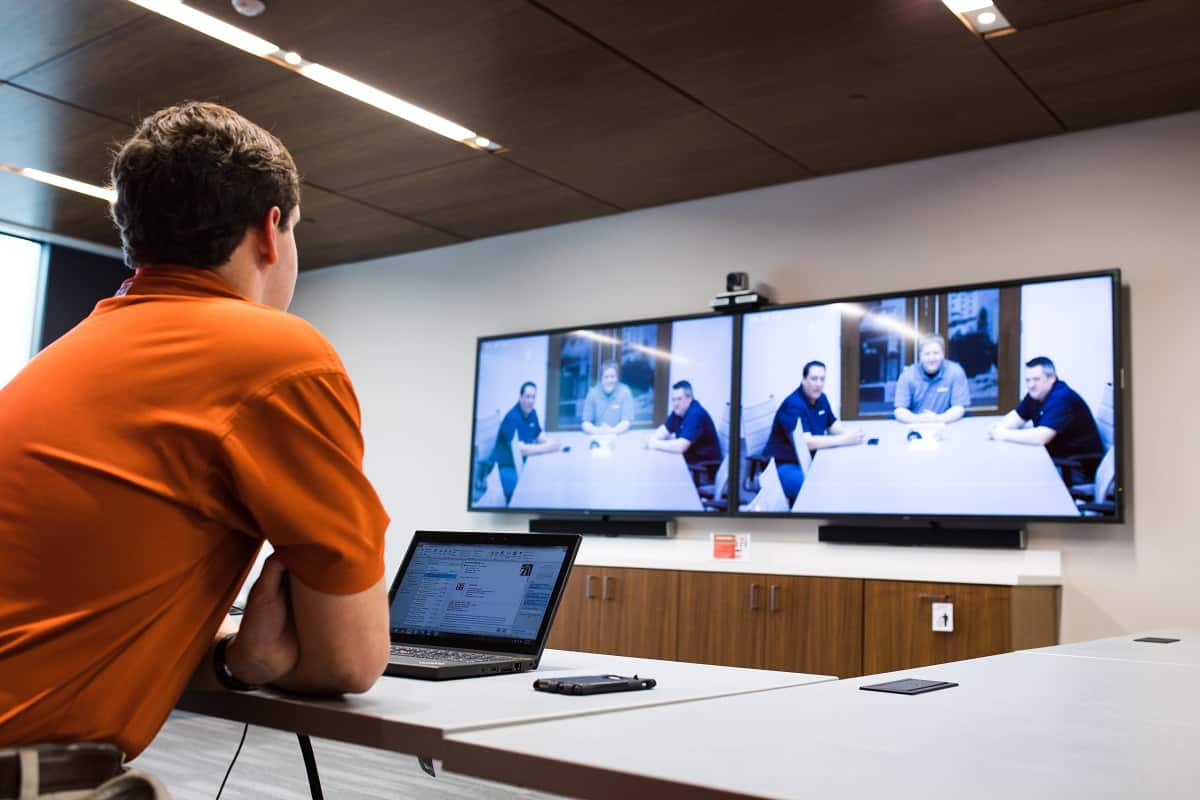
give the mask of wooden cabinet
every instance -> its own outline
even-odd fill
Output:
[[[695,662],[835,675],[846,677],[861,674],[862,652],[862,580],[855,579],[689,572],[680,575],[679,660]]]
[[[1057,644],[1059,587],[974,585],[867,580],[864,594],[864,638],[863,671],[870,674],[997,654],[1017,649]],[[953,602],[954,632],[945,633],[932,631],[932,602]]]
[[[576,566],[571,574],[549,640],[550,648],[851,677],[1057,644],[1059,587],[1039,587],[930,583],[859,579]],[[954,632],[932,632],[932,603],[938,599],[954,603]]]
[[[679,573],[673,571],[577,566],[573,570],[559,607],[548,644],[552,648],[650,658],[675,659],[677,653],[678,627],[678,591]]]

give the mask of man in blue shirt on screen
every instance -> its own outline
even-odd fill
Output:
[[[1073,469],[1064,471],[1063,478],[1068,484],[1092,481],[1096,465],[1104,451],[1098,428],[1091,410],[1082,397],[1057,377],[1055,366],[1049,358],[1040,355],[1026,363],[1025,382],[1027,393],[1017,408],[1011,411],[988,432],[992,439],[1045,447],[1052,459],[1083,459]]]
[[[518,480],[515,459],[542,453],[558,451],[562,447],[556,439],[547,438],[540,425],[534,406],[538,387],[531,381],[526,381],[520,388],[518,401],[502,420],[490,460],[498,465],[506,503],[510,502]],[[513,445],[514,434],[516,435],[518,452],[514,452]]]
[[[689,467],[697,467],[702,464],[712,466],[705,478],[711,479],[712,473],[723,459],[715,426],[710,415],[694,397],[693,388],[689,381],[681,380],[672,385],[671,399],[672,411],[663,425],[659,426],[646,443],[648,448],[682,454]],[[700,477],[699,471],[694,469],[694,476]]]
[[[956,362],[945,358],[945,340],[939,335],[930,335],[919,340],[917,361],[904,369],[897,382],[894,400],[896,420],[907,424],[932,422],[951,423],[962,418],[970,401],[968,378],[963,368]]]
[[[863,430],[846,428],[836,417],[824,392],[826,369],[825,363],[815,360],[804,364],[801,385],[785,399],[775,414],[770,434],[762,455],[763,460],[774,458],[779,477],[790,506],[794,502],[805,477],[797,457],[797,448],[802,446],[811,451],[833,447],[861,444],[864,440]],[[802,425],[803,441],[795,441],[793,435],[798,422]]]
[[[601,365],[601,382],[590,389],[585,399],[581,429],[588,434],[620,434],[629,430],[635,417],[636,407],[632,392],[627,385],[619,381],[619,365],[614,361],[609,360]]]

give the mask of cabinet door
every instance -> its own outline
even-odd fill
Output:
[[[862,674],[862,637],[863,581],[858,579],[788,576],[766,576],[766,620],[764,641],[765,653],[763,665],[766,669],[833,675],[843,678]]]
[[[867,580],[864,595],[864,673],[870,674],[1003,653],[1011,649],[1010,587]],[[953,603],[954,629],[951,633],[933,632],[932,627],[932,602],[944,599]]]
[[[763,575],[692,572],[685,572],[680,575],[679,608],[679,636],[678,659],[682,661],[740,667],[761,667],[763,659],[763,628],[766,615],[766,581]]]
[[[556,649],[576,651],[587,649],[584,642],[591,643],[589,631],[594,631],[599,625],[599,604],[588,600],[589,585],[593,594],[600,583],[601,568],[577,566],[571,572],[557,611],[547,646]]]
[[[590,603],[599,607],[599,624],[594,628],[584,628],[586,650],[634,657],[676,659],[678,632],[678,599],[679,573],[667,570],[604,568],[598,584],[593,586],[593,593],[599,596]]]

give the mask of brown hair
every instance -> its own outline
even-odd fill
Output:
[[[211,268],[225,264],[250,227],[260,222],[274,205],[281,210],[280,230],[285,230],[293,208],[299,204],[299,176],[291,155],[276,137],[230,109],[208,102],[190,102],[160,110],[144,119],[115,155],[111,176],[117,196],[110,213],[120,231],[127,265],[166,263]]]

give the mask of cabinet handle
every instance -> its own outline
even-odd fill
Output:
[[[770,585],[769,590],[769,608],[770,612],[777,612],[779,609],[777,601],[778,593],[779,595],[780,586],[776,585]]]
[[[758,597],[759,585],[755,583],[751,583],[749,589],[749,610],[758,610]]]
[[[592,581],[594,580],[594,576],[588,574],[585,578],[585,599],[593,599],[594,595],[592,589]]]
[[[952,596],[946,594],[920,593],[917,598],[922,601],[927,600],[935,602],[950,602]]]
[[[610,584],[614,579],[609,576],[604,576],[602,580],[602,599],[607,601],[612,599],[612,593],[610,590]]]

